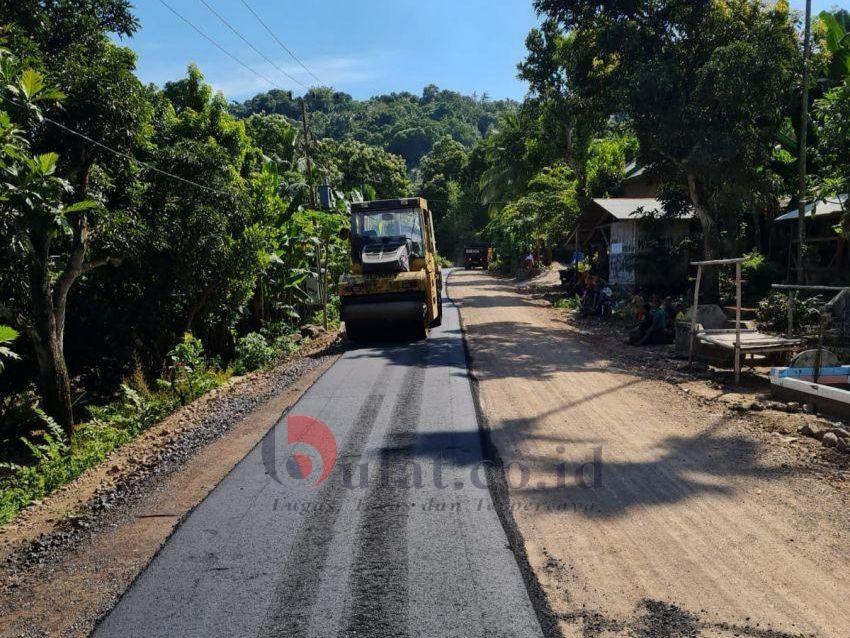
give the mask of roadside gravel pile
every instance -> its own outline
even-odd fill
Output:
[[[244,417],[298,380],[302,375],[319,366],[342,348],[336,335],[328,335],[305,347],[302,352],[281,362],[273,369],[246,377],[217,390],[185,407],[135,441],[113,453],[105,462],[108,479],[99,482],[91,497],[58,519],[46,519],[52,528],[27,542],[7,541],[5,564],[2,569],[7,579],[0,579],[0,587],[14,584],[14,572],[34,567],[47,568],[57,563],[72,549],[99,530],[125,522],[130,518],[129,510],[139,499],[157,489],[164,479],[181,468],[200,450],[226,433]],[[36,504],[0,532],[0,543],[6,534],[14,535],[14,526],[27,526],[27,519],[36,515],[41,504]],[[60,497],[79,488],[79,484],[91,479],[88,472],[49,498]]]

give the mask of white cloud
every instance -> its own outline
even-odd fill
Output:
[[[216,70],[212,68],[202,69],[208,81],[216,91],[221,91],[229,99],[242,99],[273,88],[281,88],[298,93],[304,92],[304,87],[284,75],[270,63],[251,65],[259,74],[274,82],[273,84],[242,67],[234,64],[234,68]],[[330,57],[303,61],[305,65],[322,80],[322,86],[331,86],[343,90],[376,77],[376,72],[366,60],[349,57]],[[295,62],[274,61],[278,67],[307,86],[316,85],[316,80]]]

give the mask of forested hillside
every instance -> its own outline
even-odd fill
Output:
[[[318,138],[328,137],[337,140],[352,139],[378,147],[405,158],[409,168],[415,168],[441,137],[448,136],[470,149],[488,133],[502,112],[515,108],[517,104],[509,100],[492,101],[486,96],[466,96],[430,85],[418,96],[406,92],[383,95],[360,101],[345,93],[326,88],[313,88],[303,97],[310,114],[311,131]],[[275,89],[231,106],[231,112],[241,118],[254,114],[275,114],[284,116],[293,122],[301,120],[301,98],[294,96],[292,92]]]

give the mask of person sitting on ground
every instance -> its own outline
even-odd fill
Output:
[[[635,324],[640,324],[643,320],[646,314],[645,309],[646,304],[643,298],[640,294],[635,294],[632,299],[633,317]]]
[[[663,305],[656,303],[651,315],[651,324],[649,328],[637,344],[638,345],[648,345],[665,343],[667,339],[667,313]]]
[[[588,313],[592,313],[596,311],[598,303],[599,279],[596,275],[588,274],[584,293],[581,302],[583,310]]]
[[[653,321],[652,311],[649,303],[644,303],[641,309],[641,317],[639,323],[630,331],[629,338],[629,343],[632,345],[637,345],[643,338],[651,328]]]

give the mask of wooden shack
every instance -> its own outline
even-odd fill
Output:
[[[676,218],[664,218],[664,204],[656,198],[659,182],[640,168],[632,166],[616,197],[591,199],[585,204],[577,222],[576,228],[568,243],[574,250],[592,258],[596,272],[615,285],[631,288],[655,288],[659,286],[658,275],[664,273],[663,288],[675,288],[686,283],[688,255],[677,249],[681,241],[690,232],[691,214]],[[654,267],[648,261],[663,254],[663,262]]]

